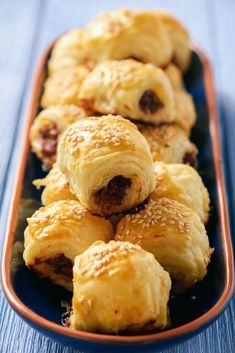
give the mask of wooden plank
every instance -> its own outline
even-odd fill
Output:
[[[37,25],[37,16],[40,6],[40,0],[33,1],[27,0],[23,2],[19,0],[0,1],[0,31],[1,35],[0,48],[0,74],[1,78],[0,93],[1,100],[0,111],[0,157],[0,196],[2,190],[3,184],[8,166],[15,134],[17,133],[20,116],[20,112],[22,107],[22,101],[23,91],[26,85],[27,79],[27,73],[29,73],[30,61],[34,44],[34,39],[35,29]]]

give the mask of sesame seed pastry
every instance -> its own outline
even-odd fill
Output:
[[[182,74],[178,67],[175,64],[171,63],[164,69],[164,71],[170,81],[171,84],[174,90],[184,90],[185,88]]]
[[[74,105],[55,105],[43,110],[38,114],[33,123],[30,130],[30,140],[33,151],[42,162],[48,167],[52,166],[56,159],[57,147],[58,141],[62,132],[71,124],[76,121],[87,116],[85,112],[82,108]]]
[[[143,248],[152,253],[163,267],[171,275],[173,293],[180,293],[194,285],[198,281],[202,280],[207,272],[207,267],[210,261],[210,256],[213,251],[210,247],[205,228],[199,217],[194,211],[177,201],[165,198],[154,200],[150,200],[138,213],[126,215],[117,225],[115,240],[120,241],[128,241],[135,244],[139,244]]]
[[[38,189],[42,187],[44,187],[44,189],[41,196],[41,201],[44,206],[48,205],[53,202],[61,200],[77,200],[77,198],[74,194],[70,189],[67,178],[66,177],[61,171],[57,165],[56,163],[55,163],[52,168],[46,176],[45,178],[39,179],[34,180],[33,183]]]
[[[47,78],[44,85],[44,91],[41,100],[41,105],[44,109],[52,105],[58,105],[56,104],[65,105],[73,104],[78,105],[78,94],[82,83],[86,76],[88,75],[89,71],[85,66],[77,66],[77,67],[59,71],[50,77]]]
[[[156,11],[154,14],[157,19],[161,21],[167,31],[169,37],[173,48],[173,61],[180,69],[183,72],[187,71],[190,64],[191,58],[190,37],[188,32],[179,20],[175,18],[172,14],[162,11]]]
[[[76,257],[73,272],[73,280],[74,288],[72,304],[72,315],[70,319],[71,328],[76,329],[94,332],[117,333],[125,331],[144,332],[151,328],[163,329],[167,326],[168,312],[167,305],[171,283],[169,275],[156,260],[154,256],[137,245],[126,242],[119,242],[111,241],[106,244],[101,241],[97,241],[82,254]]]
[[[155,165],[156,186],[154,190],[150,195],[151,200],[156,200],[160,198],[165,197],[179,202],[195,211],[199,216],[202,222],[205,223],[208,221],[209,213],[209,209],[210,201],[208,192],[200,176],[197,171],[193,168],[187,165],[181,164],[166,164],[162,162],[156,162]]]
[[[113,229],[111,223],[107,220],[93,215],[77,201],[69,200],[64,200],[52,203],[46,207],[42,207],[34,213],[31,217],[27,219],[28,225],[24,234],[24,251],[23,256],[26,266],[33,269],[42,277],[48,278],[57,284],[62,286],[71,291],[72,289],[72,269],[74,258],[85,250],[94,242],[98,240],[109,241],[113,236]]]
[[[49,66],[49,71],[50,75],[63,68],[74,66],[74,64],[81,65],[86,65],[89,69],[94,68],[97,64],[109,59],[119,60],[129,58],[134,58],[144,63],[150,63],[162,67],[168,64],[172,58],[173,48],[165,26],[151,13],[142,11],[133,11],[125,9],[120,9],[104,13],[99,16],[87,26],[80,30],[74,30],[62,36],[56,43],[52,51]]]
[[[65,132],[59,142],[57,162],[61,170],[66,176],[69,182],[70,187],[82,204],[92,212],[96,214],[107,216],[117,212],[121,212],[134,207],[145,200],[153,190],[155,186],[155,179],[152,158],[148,144],[146,140],[133,123],[119,116],[108,115],[99,117],[91,117],[88,119],[82,119],[69,127]]]
[[[162,69],[156,67],[151,64],[143,64],[134,60],[130,59],[129,60],[115,61],[113,60],[107,61],[97,66],[86,78],[83,82],[79,94],[79,104],[87,106],[95,111],[106,114],[119,114],[125,117],[137,120],[153,123],[166,122],[170,122],[174,121],[174,99],[173,90],[168,78]]]
[[[138,124],[138,129],[144,136],[149,144],[152,155],[154,161],[162,161],[166,163],[183,163],[191,165],[195,167],[197,163],[197,154],[198,152],[196,147],[189,139],[187,135],[183,129],[176,124],[164,124],[157,126],[153,126],[141,124]]]

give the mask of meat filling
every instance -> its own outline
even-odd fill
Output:
[[[147,114],[153,114],[158,110],[163,108],[164,106],[162,102],[160,100],[156,95],[154,91],[150,90],[146,90],[141,97],[139,101],[139,106],[142,111]]]
[[[58,137],[59,133],[57,127],[58,126],[54,123],[50,123],[50,124],[42,126],[39,131],[39,133],[42,145],[42,151],[41,149],[42,154],[46,157],[54,156],[56,154],[57,150]]]
[[[73,264],[71,260],[67,258],[64,254],[59,254],[57,257],[50,259],[49,258],[46,262],[52,266],[55,273],[64,275],[65,276],[71,278],[73,277],[72,270]]]
[[[113,204],[120,205],[124,197],[127,190],[131,185],[131,180],[120,175],[121,176],[117,176],[110,180],[106,188],[104,188],[96,192],[95,197],[97,205],[98,204],[102,203],[103,204]]]
[[[194,152],[193,152],[187,151],[189,152],[186,152],[183,158],[183,163],[186,164],[187,164],[195,168],[196,168],[197,164],[196,156]]]

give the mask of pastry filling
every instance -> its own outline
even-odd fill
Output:
[[[183,163],[186,164],[187,164],[193,167],[196,167],[196,157],[194,152],[186,152],[183,158]]]
[[[139,106],[142,111],[147,114],[152,114],[156,112],[158,110],[163,108],[164,106],[162,102],[160,100],[156,95],[154,91],[150,90],[146,90],[141,97],[139,101]]]
[[[58,137],[59,133],[57,127],[58,126],[54,123],[50,123],[50,124],[42,126],[39,130],[40,139],[41,139],[42,148],[41,150],[42,154],[46,157],[54,156],[56,153],[57,149]]]
[[[72,268],[73,268],[73,264],[71,260],[67,258],[64,254],[60,254],[54,258],[50,259],[49,258],[46,262],[52,266],[55,273],[64,275],[65,276],[71,278],[73,277]]]
[[[131,185],[131,180],[120,175],[119,175],[110,180],[106,188],[100,189],[102,190],[97,191],[95,195],[96,203],[101,204],[99,203],[105,204],[109,204],[107,203],[113,204],[120,205],[124,197],[127,190]]]

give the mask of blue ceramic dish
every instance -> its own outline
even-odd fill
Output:
[[[209,191],[212,203],[210,220],[207,229],[211,244],[215,249],[206,278],[188,293],[177,298],[170,300],[170,308],[172,320],[172,328],[167,330],[146,335],[120,336],[91,333],[71,330],[61,325],[61,317],[64,310],[61,305],[61,301],[70,301],[70,295],[62,289],[44,280],[39,279],[25,267],[22,261],[23,243],[23,232],[26,225],[25,217],[29,216],[38,208],[40,200],[40,194],[32,185],[32,180],[43,175],[40,164],[29,151],[29,128],[39,108],[39,100],[46,71],[47,60],[51,49],[50,47],[42,57],[35,79],[35,83],[25,126],[25,134],[19,159],[19,164],[9,217],[3,255],[2,275],[4,292],[10,304],[27,322],[42,333],[56,340],[65,345],[69,345],[85,351],[92,351],[103,352],[105,349],[112,352],[128,352],[132,350],[136,352],[155,352],[168,346],[173,345],[198,333],[218,317],[227,304],[232,293],[234,277],[233,270],[233,260],[228,219],[226,196],[224,184],[216,108],[216,104],[210,67],[207,59],[198,49],[194,49],[191,67],[185,79],[187,88],[193,96],[197,111],[198,119],[193,131],[192,138],[199,150],[199,171]]]

